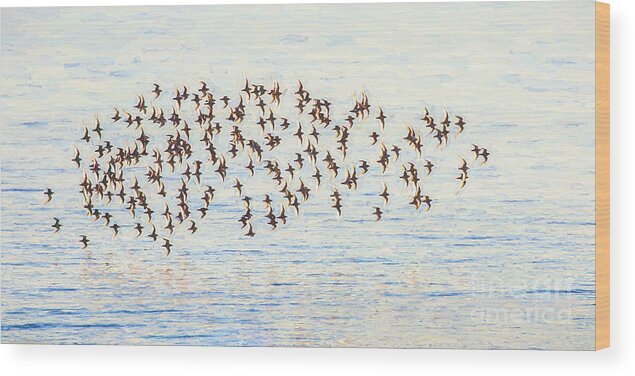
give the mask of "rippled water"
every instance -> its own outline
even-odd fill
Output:
[[[234,346],[321,346],[584,349],[594,348],[594,4],[587,2],[442,4],[2,9],[2,255],[2,341],[6,343],[167,344]],[[342,119],[353,103],[351,94],[365,90],[374,106],[380,104],[389,118],[383,138],[390,143],[402,142],[407,124],[419,127],[422,108],[426,105],[439,120],[444,108],[467,119],[466,131],[441,150],[428,139],[423,152],[439,168],[422,183],[434,202],[430,212],[415,211],[408,203],[409,192],[397,178],[401,166],[395,162],[384,177],[375,165],[354,193],[343,189],[344,215],[338,219],[330,205],[330,181],[315,191],[298,218],[291,214],[289,224],[271,232],[263,221],[255,226],[257,237],[245,239],[237,221],[243,205],[230,188],[236,175],[245,183],[247,195],[258,196],[274,187],[269,179],[245,176],[245,169],[230,169],[230,178],[223,185],[208,165],[205,179],[220,188],[216,201],[194,236],[178,228],[172,240],[175,246],[170,256],[149,239],[136,240],[126,209],[112,208],[124,226],[120,237],[85,216],[78,190],[81,176],[70,160],[82,131],[82,121],[91,124],[98,113],[105,127],[104,138],[121,143],[137,133],[106,121],[113,105],[131,108],[140,93],[150,97],[151,83],[158,82],[169,92],[182,83],[193,87],[205,79],[214,92],[237,93],[246,78],[268,85],[273,78],[290,90],[300,78],[314,97],[324,97],[333,103],[333,119]],[[455,178],[461,156],[468,157],[471,142],[487,147],[493,155],[485,166],[473,163],[467,188],[458,193]],[[350,160],[375,159],[378,151],[369,147],[367,135],[378,127],[370,120],[351,131]],[[292,135],[285,139],[275,156],[283,159],[298,146]],[[384,208],[378,194],[384,180],[391,190],[391,202]],[[373,220],[372,207],[381,205],[386,214],[380,223]],[[51,205],[42,205],[47,186],[57,192]],[[78,234],[87,234],[92,241],[87,251],[80,248]],[[62,232],[52,235],[53,216],[62,219]],[[163,143],[162,133],[147,127],[153,142]],[[330,132],[323,131],[324,146],[334,145]],[[413,152],[404,150],[402,160],[417,160]],[[257,125],[250,118],[251,135],[258,136]],[[280,111],[292,112],[292,103],[284,102]],[[175,190],[179,180],[171,180],[168,188]]]

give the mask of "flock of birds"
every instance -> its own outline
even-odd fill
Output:
[[[159,84],[154,84],[152,103],[148,103],[143,95],[139,95],[132,111],[115,108],[108,124],[103,127],[98,115],[92,128],[85,126],[79,142],[91,151],[87,154],[76,147],[71,161],[83,173],[79,191],[87,215],[109,227],[116,238],[125,226],[133,229],[137,238],[143,236],[162,243],[168,256],[172,248],[171,236],[180,226],[193,235],[197,232],[199,224],[214,207],[215,187],[207,182],[211,176],[217,174],[222,186],[226,180],[243,203],[245,211],[237,221],[248,238],[256,236],[254,220],[260,215],[273,230],[289,221],[289,212],[299,215],[302,206],[311,199],[313,192],[328,181],[332,208],[341,217],[344,208],[341,190],[356,190],[364,176],[375,168],[384,176],[391,164],[401,164],[401,181],[413,193],[409,202],[416,210],[430,210],[433,200],[422,192],[422,176],[432,175],[435,165],[423,156],[424,138],[429,135],[438,148],[447,145],[452,131],[458,137],[467,125],[462,116],[450,117],[446,109],[441,122],[437,123],[428,110],[424,110],[420,127],[407,126],[403,141],[418,156],[416,161],[400,161],[402,149],[397,145],[383,143],[383,131],[391,121],[380,106],[371,116],[371,104],[366,93],[354,99],[354,104],[342,122],[331,119],[332,105],[327,99],[313,97],[300,81],[293,94],[282,90],[276,81],[268,88],[261,84],[251,84],[247,79],[244,88],[232,97],[224,96],[217,98],[205,82],[192,93],[184,86],[177,88],[171,100],[171,111],[168,117],[158,102],[166,96]],[[262,174],[270,178],[275,189],[258,199],[247,195],[248,188],[236,177],[231,177],[228,160],[246,159],[245,171],[251,176]],[[377,149],[377,160],[350,161],[348,157],[350,136],[354,127],[363,127],[366,122],[376,122],[375,130],[368,135],[367,147]],[[122,145],[115,145],[103,138],[111,130],[121,136],[123,130],[115,128],[123,124],[139,136]],[[283,96],[293,96],[298,114],[294,121],[282,116],[279,110]],[[128,227],[115,221],[113,205],[129,210],[134,224]],[[290,143],[297,139],[298,148],[293,151],[294,158],[280,159],[277,150],[283,142]],[[459,189],[466,187],[470,168],[466,159],[462,158],[457,178]],[[472,144],[473,161],[487,164],[490,154],[486,148]],[[153,142],[147,132],[151,129],[164,132],[165,143]],[[392,195],[383,181],[379,196],[387,206]],[[336,150],[329,149],[322,140],[327,131],[333,133]],[[200,129],[196,133],[190,126],[184,108],[190,104],[192,117]],[[384,214],[380,206],[373,206],[368,215],[379,221]],[[258,120],[255,124],[245,121],[248,109],[256,111]],[[144,170],[147,182],[142,188],[135,171]],[[179,183],[174,193],[165,185],[168,178]],[[54,199],[54,192],[48,187],[44,193],[47,204]],[[54,217],[53,230],[58,233],[62,227],[61,219]],[[260,137],[247,137],[245,131],[255,127]],[[86,248],[91,241],[83,233],[78,241]],[[254,206],[257,201],[261,201],[262,212]],[[194,190],[200,192],[201,197],[193,197]],[[196,159],[202,152],[207,158]],[[222,142],[222,134],[228,139]]]

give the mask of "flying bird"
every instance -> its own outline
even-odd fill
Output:
[[[384,204],[386,204],[388,203],[390,194],[388,192],[387,184],[383,183],[383,190],[381,194],[379,196],[383,198],[384,200]]]
[[[455,116],[455,117],[457,120],[455,123],[456,126],[460,128],[459,129],[457,133],[457,135],[463,132],[465,124],[463,117],[459,116]]]
[[[426,164],[422,167],[425,167],[427,170],[427,175],[429,176],[431,173],[434,166],[431,161],[430,161],[426,159]]]
[[[54,193],[50,188],[47,188],[47,189],[44,193],[47,197],[45,204],[50,202],[52,200]]]
[[[467,175],[467,171],[469,170],[467,163],[464,158],[461,158],[462,162],[462,164],[458,169],[458,170],[463,172],[463,174]]]
[[[159,85],[155,83],[154,86],[154,88],[152,92],[155,94],[155,99],[159,97],[162,91]]]
[[[114,116],[110,118],[114,121],[112,122],[116,122],[121,119],[120,113],[118,109],[116,108],[114,108],[115,112]]]
[[[480,154],[481,149],[480,148],[480,147],[474,144],[472,144],[472,148],[471,151],[475,153],[475,157],[474,159],[476,160]]]
[[[373,214],[376,216],[376,221],[379,221],[382,217],[383,212],[381,211],[379,207],[374,207],[375,210]]]
[[[370,135],[369,137],[372,139],[372,145],[374,145],[378,142],[379,134],[373,131]]]
[[[115,223],[109,227],[112,228],[114,233],[113,237],[116,237],[119,233],[119,228],[122,227],[117,224]]]
[[[483,163],[483,164],[487,163],[488,159],[488,158],[490,154],[487,149],[483,148],[481,150],[480,156],[482,156],[484,160]]]
[[[379,115],[375,118],[380,121],[382,130],[385,128],[385,122],[386,116],[385,116],[382,108],[380,106],[379,109]]]
[[[169,256],[171,251],[172,244],[170,243],[169,239],[165,238],[163,238],[164,242],[165,243],[161,246],[164,247],[166,250],[166,256]]]
[[[87,248],[89,242],[90,242],[86,235],[80,235],[80,239],[79,242],[83,244],[83,249]]]
[[[193,220],[190,220],[191,224],[192,225],[188,228],[188,232],[189,230],[193,235],[198,229],[198,228]]]
[[[153,228],[152,232],[147,236],[152,239],[154,240],[152,241],[156,241],[158,239],[158,235],[157,235],[155,226],[153,224],[152,228]]]
[[[59,219],[55,217],[54,218],[55,222],[51,227],[55,228],[55,233],[59,232],[62,226]]]
[[[73,159],[70,160],[76,163],[78,168],[82,165],[80,163],[81,161],[79,149],[75,148],[75,155]]]

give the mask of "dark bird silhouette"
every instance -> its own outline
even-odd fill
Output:
[[[89,131],[87,127],[85,125],[84,127],[84,134],[81,139],[82,140],[83,140],[87,143],[89,143],[91,138],[89,134]]]
[[[467,170],[468,172],[469,168],[465,159],[461,158],[462,162],[463,162],[461,166],[458,169],[458,170],[463,172],[463,174],[467,175]]]
[[[372,145],[375,145],[377,143],[379,136],[380,135],[375,132],[372,132],[369,137],[373,140]]]
[[[392,149],[391,149],[395,155],[395,160],[398,160],[400,156],[400,152],[401,150],[397,145],[393,145]]]
[[[143,112],[146,115],[147,107],[145,103],[145,99],[142,94],[141,96],[138,96],[138,101],[137,105],[133,106],[139,110],[139,112]]]
[[[203,218],[205,217],[208,210],[208,208],[204,207],[200,207],[202,208],[197,209],[200,213],[201,211],[201,217],[199,218]]]
[[[417,210],[419,210],[420,209],[423,197],[421,193],[421,188],[417,186],[415,194],[413,195],[412,200],[410,203],[410,204],[414,205]]]
[[[316,144],[319,143],[319,134],[315,126],[312,126],[312,133],[311,131],[310,136],[313,136],[316,142]]]
[[[115,223],[109,227],[113,229],[114,235],[112,236],[116,237],[119,233],[119,228],[121,227],[117,224]]]
[[[112,122],[116,122],[121,119],[120,113],[118,109],[116,108],[114,108],[115,112],[114,116],[110,118],[114,121]]]
[[[132,118],[132,114],[129,113],[124,111],[126,118],[125,122],[127,123],[127,127],[129,127],[133,124],[135,120]]]
[[[292,180],[294,176],[294,172],[295,170],[291,164],[289,162],[288,164],[288,168],[284,170],[288,172],[289,172],[291,180]]]
[[[283,121],[281,125],[280,123],[280,127],[284,130],[288,129],[290,125],[290,124],[287,118],[281,118],[282,122]]]
[[[353,128],[353,125],[355,118],[353,118],[350,114],[345,120],[349,123],[349,127]]]
[[[434,119],[430,116],[430,113],[428,109],[426,108],[424,108],[424,114],[423,118],[420,119],[424,121],[428,124],[433,123],[434,123]]]
[[[285,213],[285,209],[284,205],[281,205],[281,211],[279,215],[276,217],[284,224],[286,224],[287,217]]]
[[[299,180],[300,186],[300,188],[296,191],[300,193],[301,193],[303,197],[303,201],[304,201],[308,200],[309,196],[309,192],[311,191],[304,183],[302,180],[302,179]]]
[[[480,154],[480,147],[474,144],[472,144],[472,148],[471,151],[475,153],[475,157],[474,159],[476,160]]]
[[[209,90],[208,86],[207,86],[206,82],[202,81],[200,81],[201,85],[202,85],[200,89],[198,90],[200,91],[202,96],[206,96],[208,94]]]
[[[402,176],[401,174],[400,179],[404,180],[406,187],[409,185],[410,181],[410,176],[406,167],[404,166],[406,165],[402,165],[403,171]]]
[[[435,138],[437,139],[438,145],[436,146],[442,146],[445,139],[443,131],[440,129],[436,129],[434,137]]]
[[[298,82],[298,90],[294,93],[303,98],[304,98],[306,93],[306,92],[304,89],[302,82],[299,79]]]
[[[55,222],[51,227],[55,228],[55,233],[59,232],[62,226],[59,219],[55,217],[54,218]]]
[[[382,174],[385,173],[389,163],[389,155],[386,148],[384,144],[382,144],[381,147],[381,152],[380,159],[376,161],[382,166]]]
[[[362,175],[367,173],[369,171],[369,167],[370,167],[367,161],[365,160],[360,160],[361,164],[360,163],[359,167],[362,171]]]
[[[269,118],[268,116],[267,121],[269,121],[271,125],[272,129],[275,128],[275,122],[276,118],[275,118],[271,109],[269,111]]]
[[[143,225],[142,227],[141,223],[136,223],[135,228],[135,229],[137,232],[136,238],[142,235]]]
[[[110,218],[112,218],[112,214],[106,212],[102,217],[106,223],[105,224],[106,226],[110,225]]]
[[[292,195],[293,200],[290,202],[289,206],[290,206],[294,207],[296,214],[297,217],[299,214],[299,202],[296,195]]]
[[[447,110],[445,110],[445,113],[444,118],[441,122],[440,124],[444,126],[444,127],[448,127],[451,123],[449,119],[449,115]]]
[[[317,186],[319,187],[321,183],[321,180],[322,176],[318,168],[316,166],[314,174],[311,176],[316,179]]]
[[[430,196],[425,195],[421,201],[421,202],[426,204],[427,206],[426,212],[427,211],[431,208],[431,204],[432,200],[428,197]]]
[[[49,188],[47,188],[47,189],[44,193],[47,197],[45,204],[50,202],[51,201],[54,194],[54,192]]]
[[[422,167],[425,167],[427,170],[427,175],[430,175],[434,166],[430,161],[426,159],[426,164]]]
[[[178,88],[176,90],[176,95],[172,99],[177,102],[177,106],[180,107],[181,105],[181,100],[183,99]]]
[[[385,121],[386,117],[383,112],[383,110],[380,106],[379,108],[379,116],[376,117],[376,119],[380,121],[382,130],[385,128]]]
[[[87,248],[88,245],[90,241],[89,240],[85,235],[80,235],[80,239],[79,242],[83,244],[83,249]]]
[[[294,137],[295,135],[299,140],[301,144],[303,141],[303,137],[304,133],[302,131],[302,126],[299,122],[298,125],[298,127],[296,133],[294,133]]]
[[[379,221],[382,217],[383,212],[381,211],[379,207],[374,207],[374,209],[375,209],[373,214],[376,216],[376,221]]]
[[[264,203],[266,208],[271,208],[272,200],[269,194],[266,194],[264,200],[263,198],[263,203]]]
[[[251,200],[252,200],[250,196],[245,196],[241,199],[244,201],[245,205],[245,206],[248,210],[250,207]]]
[[[248,80],[247,78],[245,81],[245,87],[240,91],[245,92],[248,100],[251,99],[251,92]]]
[[[70,160],[76,163],[78,168],[81,166],[81,161],[79,149],[75,148],[75,155],[73,159]]]
[[[333,203],[332,207],[335,208],[338,213],[338,217],[342,215],[342,212],[341,195],[337,189],[334,189],[332,194],[329,196],[333,199]]]
[[[201,99],[198,94],[194,93],[193,96],[192,102],[196,103],[195,104],[195,110],[199,110],[201,101]]]
[[[253,165],[253,161],[250,157],[249,160],[249,162],[247,166],[244,167],[249,171],[251,176],[253,176],[255,172],[254,167],[255,169],[254,163]]]
[[[302,169],[304,160],[301,154],[299,153],[295,153],[296,155],[296,159],[293,161],[296,162],[298,165],[298,169]]]
[[[265,217],[269,219],[268,224],[272,226],[272,231],[276,229],[277,227],[277,223],[275,214],[273,214],[273,212],[270,208],[269,211]]]
[[[490,154],[487,149],[483,148],[481,150],[480,156],[482,156],[484,160],[482,164],[487,163],[488,159],[488,158]]]
[[[465,124],[463,117],[459,116],[455,116],[456,119],[457,117],[457,121],[455,124],[459,129],[457,133],[457,135],[461,133],[464,129]]]
[[[153,228],[152,232],[147,236],[152,239],[154,240],[152,241],[156,241],[158,239],[158,235],[157,235],[155,226],[153,224],[152,228]]]
[[[154,86],[154,88],[152,92],[155,94],[155,99],[159,97],[162,91],[159,85],[155,83]]]
[[[165,243],[161,246],[166,249],[166,256],[169,256],[171,252],[171,249],[172,245],[169,240],[170,239],[164,238],[163,237],[164,242]]]
[[[378,195],[384,199],[384,204],[386,204],[388,203],[390,194],[388,192],[387,184],[383,183],[383,190],[381,194]]]
[[[235,180],[235,185],[233,185],[234,189],[235,187],[237,191],[239,196],[242,196],[242,190],[243,184],[241,184],[237,177]]]
[[[221,100],[224,104],[224,107],[222,108],[226,108],[229,104],[230,98],[226,95],[222,97]]]
[[[168,230],[170,233],[171,236],[172,234],[174,229],[174,225],[173,222],[172,217],[170,217],[169,216],[168,221],[167,225],[164,228]]]
[[[193,235],[198,229],[198,228],[193,220],[190,220],[191,224],[189,228],[188,227],[188,231],[190,231]]]

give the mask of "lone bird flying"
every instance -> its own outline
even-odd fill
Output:
[[[44,193],[47,197],[45,204],[50,202],[52,200],[54,193],[50,188],[47,188],[47,189]]]
[[[55,222],[51,227],[55,228],[55,233],[59,232],[62,226],[59,219],[55,217],[54,218]]]
[[[376,221],[379,221],[382,217],[383,212],[381,210],[379,207],[374,207],[375,210],[373,214],[376,216]]]
[[[80,235],[80,239],[79,242],[83,244],[83,249],[87,248],[89,242],[90,242],[86,235]]]
[[[382,108],[380,106],[379,109],[379,115],[375,118],[380,121],[381,125],[381,129],[384,130],[385,126],[385,122],[386,116],[385,116]]]
[[[157,99],[160,95],[162,91],[159,85],[155,83],[154,86],[154,88],[152,92],[155,94],[155,99]]]

